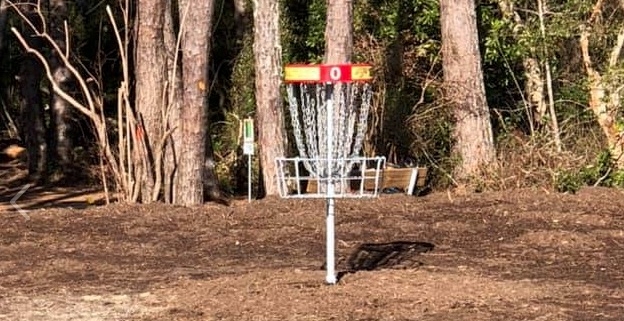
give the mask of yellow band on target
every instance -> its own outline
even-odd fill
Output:
[[[321,69],[319,65],[310,66],[304,65],[289,65],[284,68],[284,80],[287,82],[316,82],[320,81],[321,77]]]
[[[372,66],[365,64],[326,64],[314,65],[293,64],[284,66],[284,81],[288,83],[326,83],[362,81],[369,81],[373,79],[371,72]]]
[[[372,78],[371,71],[372,67],[367,65],[368,66],[362,66],[354,65],[351,69],[351,77],[353,81],[358,81],[371,80]]]

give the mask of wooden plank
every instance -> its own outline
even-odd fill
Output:
[[[399,188],[405,191],[409,195],[413,194],[415,188],[425,186],[428,169],[423,167],[407,168],[399,168],[387,167],[381,171],[381,182],[380,187],[382,190],[386,188]],[[365,173],[364,189],[369,191],[375,189],[375,180],[374,182],[375,173],[375,169],[368,169]],[[307,183],[307,187],[306,191],[309,193],[317,193],[317,180],[309,180]],[[356,181],[353,185],[360,185]]]

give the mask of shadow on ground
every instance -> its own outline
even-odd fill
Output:
[[[27,210],[32,210],[46,208],[70,208],[83,209],[92,206],[104,205],[106,202],[104,195],[101,189],[89,188],[72,188],[52,187],[44,185],[35,185],[28,183],[16,187],[6,188],[0,191],[0,211],[16,211],[16,208],[11,204],[12,200],[20,209]],[[117,200],[113,198],[109,201],[113,202]]]
[[[408,268],[422,264],[414,259],[417,255],[431,251],[435,248],[434,244],[425,242],[396,241],[398,242],[380,243],[365,243],[360,245],[356,249],[350,256],[347,262],[348,271],[369,271],[384,268]]]
[[[346,275],[355,273],[359,271],[371,271],[385,269],[402,269],[415,268],[424,264],[417,259],[420,254],[432,251],[436,246],[430,242],[398,241],[384,243],[364,243],[358,246],[349,256],[345,263],[346,269],[338,273],[338,280]],[[326,267],[326,262],[322,267],[323,271]]]

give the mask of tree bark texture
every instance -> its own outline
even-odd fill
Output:
[[[165,144],[163,169],[164,173],[163,181],[164,189],[164,201],[167,203],[173,203],[175,199],[176,191],[177,172],[179,156],[181,153],[181,146],[183,142],[183,136],[180,127],[180,112],[182,92],[182,74],[181,70],[180,57],[176,55],[177,49],[177,33],[174,26],[173,15],[174,12],[171,1],[166,1],[166,12],[164,24],[164,43],[167,50],[167,60],[168,92],[167,110],[165,122],[167,131],[171,131],[170,137],[168,136]]]
[[[4,36],[6,28],[8,15],[8,9],[9,7],[6,1],[7,0],[0,0],[0,54],[1,56],[3,51],[4,45]]]
[[[474,0],[440,0],[441,17],[443,68],[446,95],[454,111],[455,121],[454,137],[455,141],[454,150],[461,160],[456,170],[456,175],[459,179],[478,175],[480,170],[491,163],[495,157],[492,128],[486,99],[479,46],[475,5]]]
[[[325,32],[325,63],[344,63],[351,62],[353,47],[353,32],[352,21],[353,15],[352,0],[327,0],[327,20]]]
[[[282,62],[281,55],[282,55],[279,23],[280,5],[278,0],[256,0],[254,11],[254,51],[256,114],[260,164],[262,171],[265,195],[270,196],[279,194],[277,182],[277,168],[274,160],[285,155],[284,139],[285,135],[284,119],[281,92],[280,93]]]
[[[51,159],[57,167],[56,171],[66,178],[71,176],[73,165],[72,151],[73,145],[70,129],[71,131],[72,108],[68,102],[57,94],[52,90],[49,91],[52,93],[49,110],[50,116],[49,129],[49,154]],[[68,5],[66,0],[49,0],[50,12],[49,22],[50,30],[50,35],[60,48],[65,49],[67,45],[64,23],[69,19],[68,12]],[[71,74],[67,67],[63,64],[57,53],[52,53],[49,58],[54,80],[63,91],[70,92],[70,88],[72,80]]]
[[[163,154],[159,146],[164,132],[163,127],[163,111],[166,107],[167,102],[166,89],[168,77],[167,50],[165,42],[165,16],[170,13],[166,11],[167,5],[165,0],[138,0],[138,9],[136,53],[135,71],[136,81],[136,88],[135,103],[137,114],[138,126],[144,127],[145,133],[142,143],[144,150],[141,154],[144,173],[141,178],[141,200],[145,203],[151,202],[154,187],[156,171],[161,171],[161,168],[154,168],[154,158]]]
[[[30,180],[40,180],[45,178],[47,173],[47,152],[48,146],[46,140],[46,129],[40,89],[40,85],[43,72],[43,67],[35,56],[31,54],[25,53],[22,61],[17,79],[20,87],[20,119],[22,131],[21,137],[23,138],[28,154],[28,167]],[[42,46],[42,41],[26,23],[22,22],[22,34],[31,47],[41,50]],[[20,6],[25,15],[39,28],[39,22],[34,1],[24,1]]]
[[[337,64],[350,63],[353,50],[353,29],[352,25],[353,13],[352,0],[327,0],[327,13],[325,34],[325,53],[324,62],[328,64]],[[347,88],[341,83],[335,83],[332,88],[334,96],[343,91]],[[341,113],[340,108],[334,108],[334,119],[338,119]],[[338,191],[348,187],[339,182],[334,186]],[[320,190],[324,192],[326,187],[322,186]]]
[[[187,206],[202,204],[204,200],[204,179],[210,176],[206,171],[212,170],[214,175],[214,161],[206,158],[207,125],[207,102],[206,98],[209,87],[208,70],[208,63],[212,30],[213,0],[204,0],[194,1],[184,0],[179,2],[182,25],[182,42],[181,46],[182,58],[182,83],[183,87],[182,104],[180,110],[180,127],[183,138],[179,160],[176,203]],[[186,10],[188,5],[191,5],[190,10]]]
[[[617,167],[621,169],[624,168],[624,132],[618,123],[618,114],[621,107],[621,100],[622,84],[610,77],[604,77],[594,65],[590,51],[591,26],[601,19],[603,2],[602,0],[598,0],[594,5],[591,16],[588,20],[587,24],[582,26],[579,40],[583,62],[588,79],[589,93],[589,107],[596,117],[599,125],[605,135],[610,153]],[[620,57],[624,44],[624,26],[621,26],[616,41],[610,49],[610,56],[606,65],[603,67],[604,73],[609,73],[619,68],[620,62]],[[624,7],[624,2],[620,2],[623,9]]]

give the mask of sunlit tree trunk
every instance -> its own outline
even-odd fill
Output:
[[[142,155],[144,167],[141,179],[141,200],[145,203],[153,200],[155,177],[160,168],[154,168],[154,159],[163,153],[159,145],[162,140],[163,132],[163,111],[166,107],[168,71],[167,66],[167,49],[165,43],[165,16],[170,13],[166,11],[167,5],[165,0],[138,0],[136,56],[135,68],[136,86],[136,96],[135,104],[139,122],[145,128],[144,143],[145,149]]]
[[[208,70],[208,63],[212,30],[213,0],[204,0],[194,1],[184,0],[179,2],[182,25],[182,42],[181,46],[182,60],[182,77],[183,93],[181,98],[182,104],[180,110],[180,128],[184,141],[180,147],[178,174],[179,178],[176,183],[176,203],[184,205],[196,205],[204,202],[204,181],[207,180],[208,194],[212,193],[218,186],[214,172],[214,160],[206,156],[208,135],[207,102],[206,98],[209,87]],[[190,4],[190,10],[186,10]]]
[[[455,141],[454,150],[457,156],[461,158],[456,170],[456,178],[468,178],[478,174],[483,167],[491,164],[495,157],[495,153],[492,130],[485,92],[479,47],[476,13],[474,0],[440,0],[441,16],[443,68],[445,89],[447,97],[454,111],[455,121],[454,137]]]
[[[621,109],[621,95],[623,87],[616,77],[603,76],[606,74],[613,73],[620,68],[620,58],[624,44],[624,26],[620,26],[616,40],[611,48],[610,47],[608,57],[604,57],[607,62],[602,68],[603,74],[599,69],[594,66],[590,50],[590,41],[592,26],[602,20],[603,0],[598,0],[594,5],[591,15],[586,24],[581,26],[581,34],[579,39],[584,66],[588,78],[589,96],[589,107],[597,118],[597,121],[605,136],[608,144],[608,148],[614,161],[618,168],[624,168],[624,131],[618,121],[618,114]],[[621,9],[624,9],[624,2],[620,2]]]
[[[49,154],[53,164],[57,173],[61,174],[60,179],[72,177],[73,165],[72,151],[73,145],[71,134],[70,132],[71,128],[72,108],[68,102],[52,90],[50,90],[51,94],[50,107],[49,111],[50,115],[49,130]],[[66,36],[71,37],[66,32],[65,27],[65,23],[68,19],[68,3],[64,0],[49,0],[50,16],[49,20],[50,30],[50,34],[59,47],[65,49],[67,45]],[[72,80],[71,73],[54,52],[49,59],[55,83],[65,92],[71,92],[70,88]]]
[[[47,162],[47,152],[48,146],[46,142],[46,129],[41,96],[40,85],[43,73],[41,63],[31,54],[25,53],[21,62],[19,72],[17,78],[20,88],[20,120],[22,131],[21,136],[24,140],[28,154],[28,167],[30,179],[37,181],[46,178]],[[22,21],[22,34],[31,47],[38,49],[42,48],[42,42],[35,34],[31,28]],[[36,10],[35,1],[24,1],[20,8],[28,18],[36,24],[40,23]],[[39,29],[40,25],[34,25]]]
[[[327,13],[325,33],[325,51],[324,62],[328,64],[341,64],[351,62],[353,50],[353,8],[351,0],[327,0]],[[333,89],[334,96],[348,88],[341,83],[335,83]],[[348,186],[344,186],[340,183],[336,183],[336,188],[341,191],[344,187],[348,189]],[[334,119],[338,119],[340,115],[340,110],[335,109]]]
[[[254,42],[255,76],[256,119],[257,120],[259,153],[264,185],[264,191],[266,195],[277,195],[279,191],[277,185],[277,170],[275,162],[276,157],[285,156],[284,141],[285,134],[282,101],[280,89],[281,81],[281,50],[279,20],[280,10],[278,0],[256,0],[254,10]]]
[[[325,62],[330,63],[342,63],[351,62],[353,49],[353,30],[352,23],[353,15],[352,0],[327,0],[327,20],[325,32]]]

